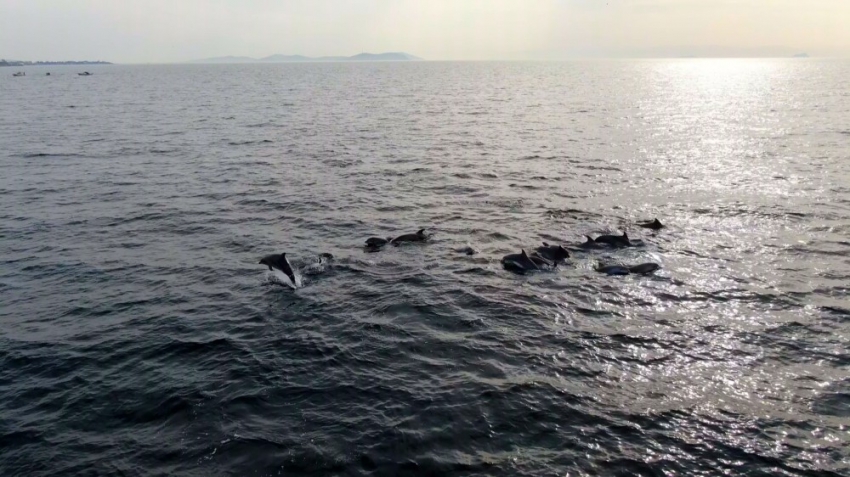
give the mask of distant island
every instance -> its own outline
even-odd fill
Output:
[[[811,56],[806,53],[798,53],[793,55],[794,58],[808,58]]]
[[[282,63],[305,62],[336,62],[359,61],[419,61],[423,59],[403,52],[388,52],[375,54],[369,53],[362,53],[352,56],[334,56],[312,57],[300,55],[287,55],[277,54],[261,58],[254,58],[242,56],[225,56],[192,61],[192,63]]]
[[[38,66],[45,65],[43,66],[66,65],[110,65],[113,63],[102,61],[24,61],[0,59],[0,67],[7,66],[19,67],[22,66]]]

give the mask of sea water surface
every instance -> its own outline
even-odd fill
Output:
[[[840,476],[850,471],[850,61],[778,59],[602,61],[551,63],[396,63],[86,67],[94,76],[77,77],[78,67],[28,67],[26,78],[0,72],[0,476],[110,475],[141,476],[403,475],[584,476]],[[625,231],[642,245],[625,250],[578,252],[557,270],[517,276],[500,268],[499,258],[545,242],[577,245],[584,236]],[[331,265],[303,273],[303,286],[295,291],[274,282],[259,258],[280,251],[304,267],[325,252],[337,257]],[[428,243],[364,253],[363,240],[414,232],[425,226],[433,237]],[[655,276],[608,277],[592,270],[598,262],[661,263]],[[656,233],[633,225],[656,216],[669,226]],[[479,251],[471,257],[457,251],[468,245]]]

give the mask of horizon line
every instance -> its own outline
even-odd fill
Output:
[[[733,56],[713,56],[683,55],[679,56],[665,55],[657,56],[577,56],[558,58],[504,58],[482,59],[429,59],[407,60],[369,60],[351,61],[330,59],[326,60],[302,61],[237,62],[229,62],[225,61],[205,63],[205,60],[158,61],[138,62],[109,62],[116,65],[180,65],[184,64],[207,65],[255,64],[262,65],[316,63],[392,63],[453,62],[561,62],[583,60],[653,60],[666,59],[671,60],[675,59],[688,60],[711,59],[791,59],[795,60],[818,59],[850,59],[850,55],[844,56],[833,55],[829,56],[821,56],[809,55],[805,57],[797,57],[793,55]]]

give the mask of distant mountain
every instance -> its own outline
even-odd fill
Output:
[[[225,56],[223,57],[217,57],[194,61],[192,63],[250,63],[257,62],[257,60],[253,58],[241,56]]]
[[[335,56],[311,57],[300,55],[287,55],[277,54],[258,59],[241,56],[230,56],[211,58],[193,61],[192,63],[277,63],[300,62],[332,62],[355,61],[417,61],[423,59],[403,52],[388,52],[378,54],[366,53],[362,53],[352,56]]]
[[[798,53],[793,55],[794,58],[809,58],[810,56],[810,55],[804,52],[805,53]]]
[[[82,61],[30,61],[10,60],[0,59],[0,67],[5,66],[49,66],[72,65],[111,65],[112,63],[101,61],[90,61],[86,60]]]
[[[360,53],[349,58],[350,60],[359,61],[411,61],[422,60],[421,58],[402,52],[389,52],[387,53],[374,54],[368,53]]]
[[[262,58],[256,61],[263,62],[298,62],[311,61],[314,59],[301,55],[288,55],[276,54],[266,57]]]

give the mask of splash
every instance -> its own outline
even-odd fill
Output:
[[[269,281],[275,283],[290,287],[290,288],[295,289],[302,288],[303,285],[301,275],[297,269],[294,269],[293,272],[295,279],[295,283],[293,283],[287,275],[281,271],[277,269],[273,269],[269,274]]]

